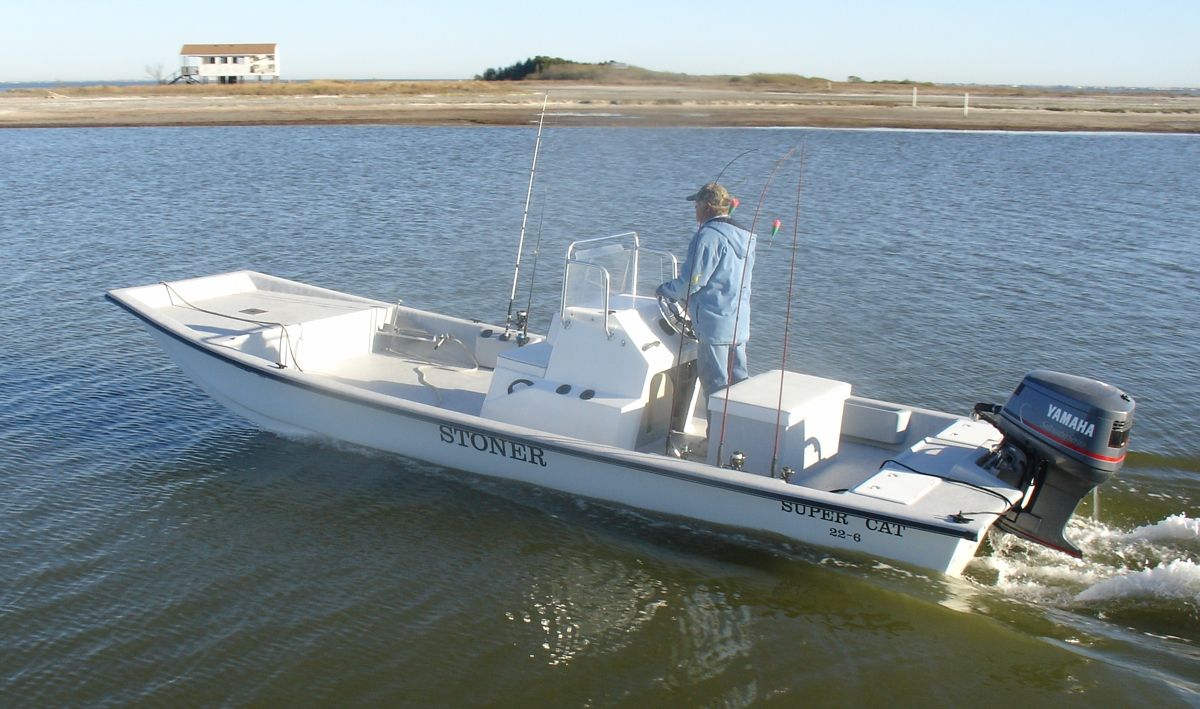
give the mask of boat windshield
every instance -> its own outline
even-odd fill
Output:
[[[563,311],[570,307],[609,308],[611,300],[624,296],[652,296],[657,285],[675,277],[678,269],[677,259],[668,252],[641,246],[636,232],[621,234],[576,242],[568,248],[563,290]]]

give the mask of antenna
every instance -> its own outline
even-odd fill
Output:
[[[546,107],[548,100],[548,94],[546,92],[540,116],[534,155],[532,164],[522,222],[516,262],[514,269],[514,275],[506,319],[505,332],[499,337],[503,340],[507,340],[509,331],[512,326],[513,316],[513,307],[515,300],[527,223],[540,145]]]
[[[782,359],[774,445],[770,471],[771,477],[775,477],[778,458],[784,379],[786,372],[790,327],[791,306],[792,306],[797,247],[798,243],[799,221],[805,159],[806,155],[806,137],[801,147],[799,178],[798,182],[789,283],[783,340],[783,350]]]

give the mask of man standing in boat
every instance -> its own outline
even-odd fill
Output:
[[[686,199],[695,202],[695,218],[701,225],[691,240],[680,276],[659,286],[656,294],[685,304],[698,340],[697,372],[705,398],[748,377],[746,347],[749,335],[751,285],[756,237],[732,219],[730,212],[733,201],[725,188],[717,183],[708,183]]]

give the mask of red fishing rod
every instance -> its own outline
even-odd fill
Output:
[[[742,300],[742,294],[745,288],[749,262],[750,252],[748,247],[746,261],[743,266],[738,293],[738,301],[735,313],[733,342],[731,346],[726,371],[727,385],[722,416],[721,429],[716,458],[717,466],[721,465],[729,402],[728,389],[731,384],[733,366],[737,345],[737,336]],[[753,246],[756,223],[767,191],[777,171],[782,164],[797,148],[793,147],[778,161],[765,184],[755,211],[750,230],[751,238],[749,246]]]
[[[784,378],[786,373],[790,328],[790,321],[796,261],[796,253],[798,245],[799,221],[805,160],[806,156],[806,139],[802,143],[801,150],[794,227],[793,241],[790,270],[787,304],[785,314],[785,326],[783,338],[783,348],[774,445],[770,471],[771,477],[775,477],[778,459]],[[784,475],[785,482],[790,476]]]

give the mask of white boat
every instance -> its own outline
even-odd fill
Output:
[[[961,573],[993,525],[1078,555],[1061,531],[1081,498],[1120,467],[1134,402],[1114,387],[1071,376],[1037,371],[1027,376],[1005,407],[980,405],[969,418],[853,396],[850,384],[788,371],[770,370],[703,401],[691,367],[695,348],[664,315],[652,289],[678,270],[673,255],[643,247],[634,233],[573,243],[567,252],[560,309],[545,337],[314,287],[250,271],[114,290],[107,297],[142,320],[167,355],[214,399],[256,425],[283,435],[332,439],[402,455],[470,473],[506,478],[643,510],[855,552],[954,575]],[[705,447],[706,410],[713,412],[711,443]]]

